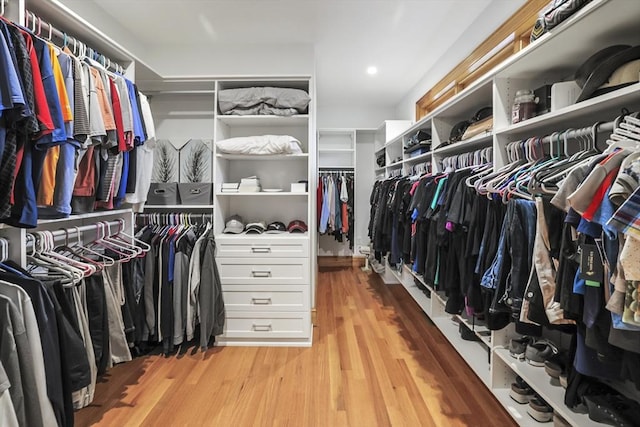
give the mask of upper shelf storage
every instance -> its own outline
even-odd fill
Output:
[[[640,2],[633,0],[593,0],[560,25],[498,66],[492,73],[498,78],[525,78],[545,75],[551,78],[561,78],[570,74],[592,54],[605,47],[616,44],[626,44],[635,45],[640,43],[640,33],[637,29],[640,12]]]
[[[310,117],[306,114],[299,114],[301,115],[287,116],[261,115],[248,115],[244,116],[232,115],[217,115],[218,120],[230,126],[245,126],[268,127],[297,126],[306,126]]]
[[[249,137],[265,135],[286,135],[291,136],[301,142],[303,153],[309,153],[309,140],[312,136],[309,131],[311,123],[309,112],[312,100],[310,94],[310,78],[300,78],[287,79],[233,80],[221,80],[217,82],[216,91],[216,119],[215,128],[216,141],[238,137]]]

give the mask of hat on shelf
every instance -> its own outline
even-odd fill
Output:
[[[244,223],[242,219],[239,215],[234,215],[227,219],[225,227],[223,231],[224,233],[239,234],[243,232],[245,227],[244,228]]]
[[[249,234],[250,233],[261,234],[265,232],[267,228],[265,222],[261,221],[257,222],[255,222],[247,224],[245,230],[245,232]]]
[[[306,224],[306,223],[301,220],[292,220],[287,227],[287,230],[291,233],[296,232],[300,232],[302,233],[307,232],[308,228]]]
[[[271,234],[283,233],[287,231],[287,228],[284,223],[279,221],[276,221],[271,223],[267,226],[267,230],[266,233]]]
[[[578,102],[613,91],[638,82],[640,79],[640,46],[613,45],[598,51],[583,63],[576,72],[575,79],[582,90],[576,101]]]

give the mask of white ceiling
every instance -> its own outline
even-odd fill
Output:
[[[461,60],[483,39],[464,38],[469,26],[474,26],[474,34],[488,35],[526,0],[89,0],[63,0],[70,8],[87,6],[90,2],[127,30],[143,50],[165,48],[170,52],[175,49],[201,49],[209,45],[285,45],[295,43],[309,44],[315,53],[316,84],[319,102],[326,105],[345,105],[356,99],[378,106],[395,106],[428,71],[437,68],[438,61],[445,55],[457,55]],[[366,67],[376,65],[379,73],[374,76],[366,75]],[[503,14],[498,17],[485,16],[497,7]],[[145,52],[131,48],[134,54],[145,60]],[[102,22],[91,22],[100,28]]]

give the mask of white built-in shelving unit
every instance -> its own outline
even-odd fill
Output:
[[[422,162],[431,162],[434,171],[441,171],[440,161],[445,157],[489,147],[493,148],[494,170],[507,163],[505,146],[509,143],[536,136],[543,136],[566,129],[590,126],[597,122],[614,120],[624,107],[631,111],[640,111],[640,84],[636,84],[544,114],[516,124],[511,124],[511,108],[515,94],[520,89],[532,89],[559,81],[570,80],[577,67],[594,53],[605,47],[615,44],[638,45],[640,40],[637,24],[640,20],[640,3],[623,0],[593,0],[560,25],[489,72],[423,118],[393,136],[380,137],[377,141],[376,154],[385,153],[387,162],[385,167],[374,166],[378,180],[391,176],[399,169],[404,176],[410,174],[413,165]],[[511,358],[508,351],[509,340],[516,335],[512,325],[500,331],[488,331],[482,327],[473,326],[468,320],[444,312],[445,297],[427,285],[422,283],[430,292],[430,298],[414,283],[424,281],[406,266],[397,271],[387,264],[382,277],[385,283],[401,283],[475,373],[520,426],[540,425],[526,413],[527,405],[521,405],[509,398],[509,389],[516,376],[520,376],[562,416],[574,427],[603,425],[591,421],[586,414],[573,412],[564,405],[564,390],[559,384],[552,382],[545,370]],[[452,128],[459,121],[471,118],[475,112],[486,106],[493,106],[493,131],[478,135],[468,140],[445,146],[441,143],[448,140]],[[413,158],[403,154],[403,143],[419,130],[428,130],[432,137],[432,151]],[[475,341],[463,341],[459,333],[460,322],[476,332],[479,339]],[[388,126],[389,120],[381,128]]]

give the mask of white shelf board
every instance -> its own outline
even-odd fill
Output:
[[[219,121],[230,126],[261,126],[265,127],[272,126],[303,126],[309,124],[309,116],[305,114],[289,116],[252,115],[244,116],[222,115],[218,115],[217,117]]]
[[[437,299],[443,306],[447,303],[446,302],[442,296],[436,291],[435,291],[433,287],[425,282],[423,278],[412,270],[411,267],[405,264],[403,267],[405,270],[415,278],[419,280],[421,284],[425,286],[431,293],[431,297]]]
[[[293,154],[271,155],[247,155],[225,154],[216,154],[217,158],[229,160],[251,160],[258,161],[281,160],[294,160],[309,159],[309,153],[303,153],[301,154]]]
[[[493,140],[493,133],[487,134],[479,134],[472,138],[443,147],[434,149],[432,153],[441,157],[474,151],[483,148],[492,146]]]
[[[431,318],[432,315],[431,302],[430,298],[427,297],[425,293],[414,284],[408,284],[401,280],[399,281],[402,285],[411,296],[421,309]]]
[[[375,170],[375,173],[384,173],[386,168],[384,167],[380,168],[376,168]]]
[[[628,106],[629,103],[634,103],[640,104],[640,82],[621,89],[571,105],[556,111],[545,114],[517,123],[496,131],[496,135],[517,135],[526,134],[530,135],[538,129],[543,128],[547,128],[563,124],[576,119],[580,119],[588,123],[593,123],[592,116],[596,116],[609,111]]]
[[[375,153],[376,155],[382,152],[384,152],[386,147],[384,146],[381,147],[375,150]]]
[[[449,118],[457,120],[464,119],[468,119],[482,107],[492,107],[493,91],[493,79],[487,76],[481,78],[433,111],[429,117],[436,117]]]
[[[355,167],[354,166],[338,165],[321,165],[317,167],[319,170],[326,169],[355,169]]]
[[[433,116],[431,113],[422,118],[416,122],[402,133],[402,135],[407,136],[415,134],[418,130],[425,130],[431,133],[431,120]]]
[[[602,426],[602,424],[590,420],[587,414],[579,414],[572,411],[564,405],[564,401],[565,389],[558,385],[557,386],[550,383],[551,377],[546,374],[544,367],[536,367],[531,365],[524,361],[520,361],[510,356],[508,349],[496,348],[494,351],[494,357],[498,357],[516,373],[558,413],[570,423],[575,426],[586,427],[591,427]]]
[[[38,220],[38,225],[56,223],[81,220],[85,219],[98,218],[106,216],[110,216],[126,214],[131,214],[133,210],[129,209],[119,209],[113,210],[98,211],[76,215],[71,215],[68,217],[63,218],[47,219]]]
[[[216,235],[216,240],[220,239],[227,240],[248,240],[263,239],[267,240],[276,239],[283,239],[281,238],[293,239],[308,240],[310,237],[309,232],[301,233],[293,233],[286,232],[282,233],[268,233],[258,234],[254,233],[228,234],[221,233]]]
[[[323,129],[318,129],[317,131],[320,136],[325,135],[346,135],[351,136],[354,134],[354,130],[349,128],[321,128]],[[375,131],[375,128],[371,130]]]
[[[467,319],[460,315],[457,315],[458,319],[467,326],[469,330],[473,331],[478,338],[488,347],[491,348],[490,331],[487,327],[480,325],[474,325]],[[481,332],[489,332],[489,335],[482,335]]]
[[[352,153],[356,150],[354,149],[342,149],[334,148],[336,149],[328,148],[320,148],[317,150],[321,153]]]
[[[216,196],[244,197],[251,197],[255,196],[262,197],[304,197],[308,196],[308,192],[301,193],[283,192],[266,192],[263,191],[259,192],[236,192],[232,193],[222,192],[216,192]]]
[[[397,168],[402,166],[403,162],[404,161],[400,161],[393,163],[385,167],[388,168]]]
[[[553,423],[540,423],[533,419],[527,412],[528,404],[520,404],[512,399],[509,394],[510,389],[502,388],[494,389],[492,391],[495,397],[516,422],[520,427],[538,427],[548,425],[553,425]]]
[[[385,143],[385,148],[387,148],[391,146],[397,145],[398,143],[402,143],[403,137],[405,135],[406,135],[404,132],[390,140]]]
[[[426,159],[430,159],[432,157],[433,153],[434,152],[430,151],[414,157],[407,158],[403,161],[406,163],[410,164],[414,163],[418,163]]]
[[[195,209],[210,210],[214,208],[214,205],[145,205],[143,209],[188,209],[190,210]]]
[[[452,320],[450,316],[444,317],[431,317],[433,322],[465,361],[487,387],[489,386],[490,378],[490,368],[487,350],[480,343],[473,341],[467,341],[462,339],[459,332],[459,325]]]

